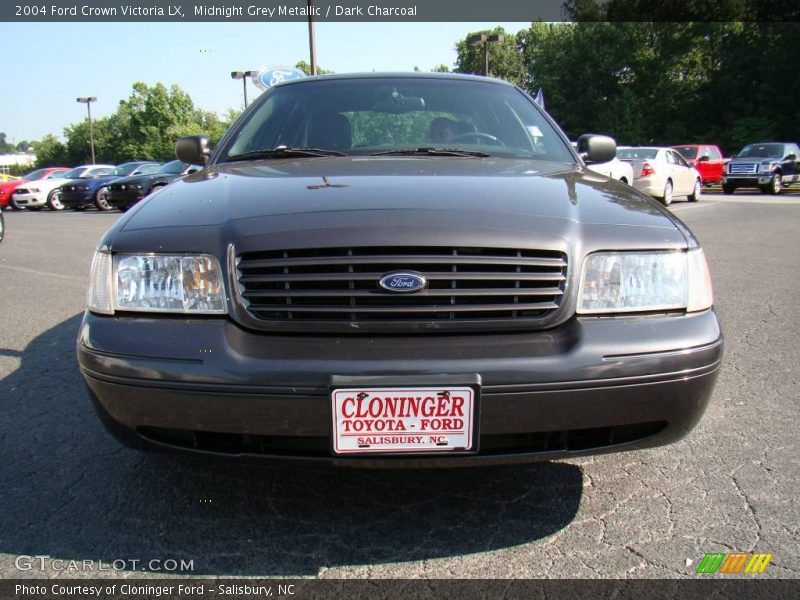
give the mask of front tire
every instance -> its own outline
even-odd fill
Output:
[[[696,202],[700,199],[701,193],[701,182],[698,178],[695,183],[692,194],[687,197],[689,202]]]
[[[99,188],[96,194],[95,199],[95,203],[98,209],[102,211],[108,211],[113,210],[113,206],[109,204],[107,199],[108,187],[104,186]]]
[[[54,211],[63,211],[65,207],[61,201],[61,191],[57,189],[50,192],[47,199],[47,203],[50,209]]]
[[[673,197],[673,187],[672,182],[669,180],[667,180],[661,200],[661,201],[664,206],[668,206],[672,203]]]
[[[775,173],[772,177],[771,181],[768,187],[768,193],[773,195],[777,195],[781,193],[782,189],[782,175],[779,173]]]

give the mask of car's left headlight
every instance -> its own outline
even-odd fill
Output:
[[[688,251],[636,252],[600,252],[589,255],[585,260],[579,292],[578,314],[616,313],[673,310],[699,311],[712,307],[713,297],[710,277],[704,253],[700,248]]]
[[[215,257],[207,255],[113,255],[99,250],[94,257],[87,300],[89,310],[102,314],[112,314],[116,311],[150,312],[196,314],[227,314],[225,288],[219,263]]]

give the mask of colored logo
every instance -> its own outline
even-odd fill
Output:
[[[426,287],[427,281],[424,276],[418,274],[405,272],[397,272],[384,275],[379,281],[379,286],[388,291],[394,292],[407,293],[419,291]]]
[[[305,77],[305,73],[299,69],[292,67],[269,67],[260,69],[257,76],[252,79],[253,82],[260,90],[265,91],[274,86],[285,81],[288,81]]]
[[[706,553],[695,571],[699,574],[709,574],[713,573],[732,574],[744,573],[755,574],[763,573],[773,557],[773,553],[752,553],[737,552],[733,553]]]

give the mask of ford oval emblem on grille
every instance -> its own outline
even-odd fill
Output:
[[[379,281],[379,285],[385,290],[393,292],[405,293],[416,292],[425,288],[427,284],[425,277],[419,274],[404,272],[395,272],[384,275]]]

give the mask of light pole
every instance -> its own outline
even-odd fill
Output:
[[[315,34],[314,11],[314,0],[308,0],[308,19],[309,39],[310,61],[311,76],[317,75],[316,52]]]
[[[245,110],[248,106],[247,93],[246,82],[248,77],[252,78],[257,77],[259,72],[255,70],[249,71],[235,71],[231,72],[231,78],[237,80],[241,79],[243,83],[244,103]]]
[[[478,46],[482,44],[484,48],[484,76],[489,76],[489,43],[502,42],[504,38],[504,34],[477,34],[469,37],[467,40],[468,45],[473,46]]]
[[[97,97],[79,97],[75,100],[80,103],[84,103],[87,105],[88,119],[90,140],[91,156],[91,163],[95,165],[95,152],[93,136],[93,127],[90,104],[97,101]]]

